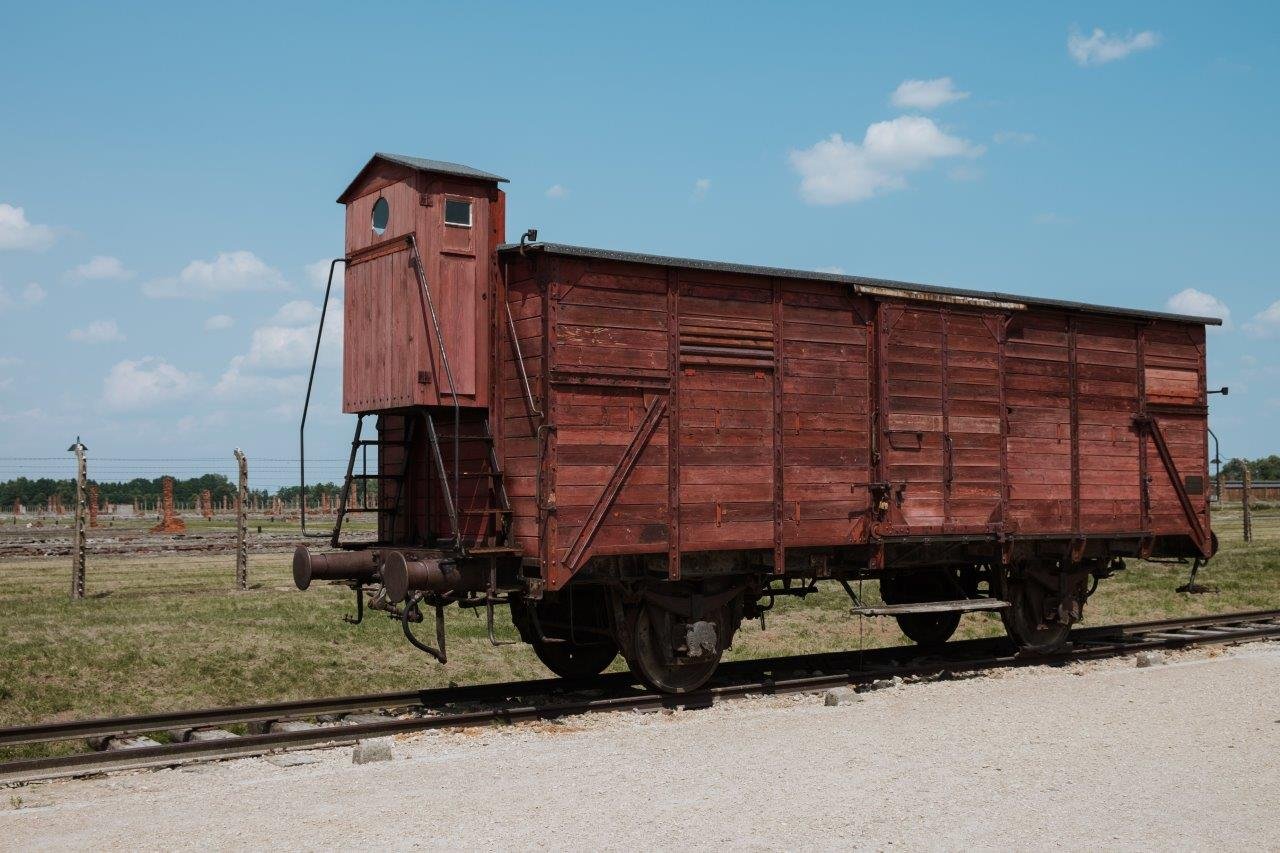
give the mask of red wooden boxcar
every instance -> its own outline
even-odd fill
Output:
[[[569,677],[598,673],[620,652],[643,681],[670,692],[696,689],[708,679],[743,618],[759,617],[779,595],[806,595],[822,580],[878,579],[883,605],[854,601],[856,613],[895,616],[907,636],[923,644],[944,642],[966,610],[999,610],[1011,637],[1024,647],[1046,651],[1062,644],[1096,581],[1122,568],[1124,557],[1210,558],[1216,547],[1208,513],[1204,326],[1218,320],[828,274],[616,252],[533,241],[504,245],[502,178],[452,164],[377,154],[339,200],[347,205],[344,403],[348,412],[377,418],[377,436],[353,441],[349,495],[372,482],[373,498],[343,505],[328,555],[299,550],[294,569],[300,587],[317,577],[350,583],[369,605],[399,617],[410,640],[443,660],[443,629],[429,645],[411,631],[429,605],[440,626],[444,605],[509,606],[520,633],[552,670]],[[341,519],[358,510],[379,515],[377,541],[344,542]],[[355,471],[360,448],[377,445],[375,472]]]

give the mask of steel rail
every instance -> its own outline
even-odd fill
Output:
[[[692,694],[672,695],[635,689],[629,673],[612,673],[587,681],[551,679],[334,698],[168,714],[158,714],[0,729],[0,746],[91,736],[136,734],[144,731],[283,719],[376,708],[426,709],[447,704],[524,699],[501,707],[292,731],[279,731],[211,741],[196,741],[10,761],[0,764],[0,784],[256,755],[283,749],[348,743],[362,738],[428,730],[513,722],[601,711],[674,707],[706,707],[722,699],[749,694],[783,694],[867,683],[892,676],[915,677],[1106,658],[1144,650],[1239,642],[1280,637],[1280,609],[1080,628],[1072,632],[1071,648],[1048,656],[1011,653],[1006,638],[984,638],[955,642],[922,657],[918,646],[897,647],[731,662],[722,666],[715,685]],[[577,698],[585,690],[617,689],[619,693],[599,698]]]

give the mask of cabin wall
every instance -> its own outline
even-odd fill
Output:
[[[463,406],[484,407],[488,402],[492,327],[491,292],[496,274],[496,249],[505,239],[505,195],[490,183],[421,172],[386,164],[375,164],[351,193],[346,205],[346,283],[344,297],[344,412],[368,412],[401,407],[452,404],[454,390]],[[447,366],[416,274],[410,262],[409,234],[414,236],[447,356]],[[446,202],[451,199],[471,203],[471,227],[445,223]],[[371,229],[373,209],[380,198],[389,205],[389,221],[382,235]]]

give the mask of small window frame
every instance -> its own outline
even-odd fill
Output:
[[[389,202],[385,197],[380,195],[375,201],[370,214],[370,227],[374,234],[380,237],[386,233],[390,226],[391,211]],[[386,218],[380,229],[378,223],[378,214],[380,208],[386,211]]]
[[[442,214],[444,225],[452,227],[465,228],[472,228],[474,223],[474,205],[472,199],[458,198],[446,198],[444,202]],[[450,205],[463,205],[466,210],[467,218],[465,222],[450,220]]]

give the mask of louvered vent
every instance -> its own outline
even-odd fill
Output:
[[[693,315],[680,317],[680,366],[715,365],[773,369],[775,362],[772,324],[768,321],[720,318]]]

